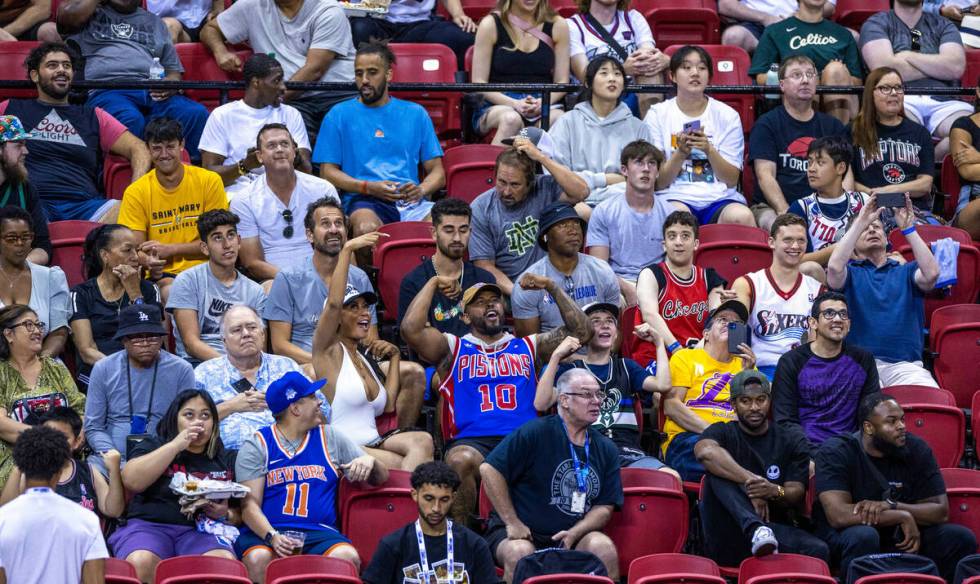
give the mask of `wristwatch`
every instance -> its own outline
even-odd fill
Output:
[[[886,498],[885,501],[889,506],[889,509],[894,510],[896,510],[898,506],[897,502],[889,498]]]
[[[278,535],[278,531],[274,529],[270,529],[267,533],[263,539],[264,543],[269,546],[272,546],[272,541],[275,536]]]
[[[783,486],[779,485],[777,485],[778,493],[776,499],[780,499],[784,498],[785,494],[785,490]]]

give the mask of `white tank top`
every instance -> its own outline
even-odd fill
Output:
[[[343,353],[343,362],[336,381],[336,386],[332,403],[331,426],[359,445],[370,445],[379,439],[375,418],[383,413],[387,402],[387,395],[384,386],[364,357],[357,352],[355,357],[362,360],[376,382],[380,390],[375,399],[369,402],[366,395],[364,383],[345,346],[340,343]]]
[[[819,293],[821,284],[812,277],[801,274],[792,288],[785,292],[780,290],[772,277],[768,268],[745,275],[751,287],[751,305],[748,325],[752,333],[752,349],[756,356],[758,366],[763,367],[776,365],[781,355],[799,345],[801,337],[809,328],[808,319],[813,301]]]

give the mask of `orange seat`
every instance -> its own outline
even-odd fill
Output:
[[[965,428],[966,424],[964,412],[956,407],[931,404],[904,404],[906,430],[924,440],[930,447],[937,463],[942,468],[950,468],[958,466],[963,454],[965,446]]]
[[[392,82],[430,83],[453,84],[456,80],[457,61],[455,53],[446,45],[430,43],[393,43],[389,45],[396,57],[396,62],[393,68]],[[461,94],[457,92],[427,91],[410,92],[406,91],[396,91],[391,94],[399,98],[417,103],[425,108],[431,119],[437,136],[441,139],[459,138],[461,130]]]
[[[240,561],[221,557],[201,555],[186,555],[162,560],[157,566],[155,574],[155,584],[251,584],[246,568]]]
[[[374,266],[378,269],[378,293],[384,306],[383,317],[385,321],[394,322],[398,319],[398,299],[401,282],[408,273],[422,262],[428,260],[435,252],[435,243],[431,234],[431,223],[421,221],[392,223],[384,226],[378,230],[390,234],[390,237],[381,239],[374,250],[373,259]]]
[[[830,571],[828,565],[821,559],[798,554],[779,553],[761,557],[750,557],[743,561],[739,567],[738,584],[747,584],[752,578],[776,574],[803,574],[830,577]]]
[[[418,509],[411,497],[410,473],[402,470],[389,470],[389,478],[383,485],[375,487],[362,483],[352,483],[345,479],[341,481],[338,496],[341,522],[340,531],[348,537],[357,551],[364,566],[369,563],[381,538],[395,528],[408,524],[418,518]]]
[[[7,80],[28,80],[25,65],[25,60],[29,53],[41,43],[37,41],[9,41],[0,43],[0,79]],[[3,99],[14,98],[33,98],[37,96],[36,88],[28,89],[3,89]]]
[[[179,43],[174,46],[184,68],[183,81],[242,81],[242,73],[229,73],[221,69],[217,64],[212,54],[203,43]],[[186,96],[202,104],[210,111],[221,105],[219,90],[192,90],[186,90]],[[240,99],[245,95],[243,88],[228,91],[228,101]],[[240,49],[235,52],[243,64],[252,54],[251,49]]]
[[[890,395],[896,399],[901,405],[910,404],[930,404],[946,406],[956,406],[955,396],[947,390],[943,389],[938,389],[930,386],[908,385],[897,385],[882,388],[882,393]]]
[[[716,44],[702,45],[712,58],[714,71],[710,84],[714,86],[725,85],[747,86],[753,83],[748,73],[751,63],[749,55],[741,47]],[[747,134],[751,129],[755,120],[755,104],[756,96],[752,94],[726,94],[712,93],[711,96],[729,105],[739,113],[742,124],[742,131]],[[668,56],[672,56],[683,45],[670,45],[664,51]]]
[[[470,203],[474,201],[476,197],[494,187],[494,170],[497,156],[504,151],[503,147],[486,144],[467,144],[448,149],[444,154],[443,163],[446,175],[446,188],[448,196]]]
[[[359,584],[358,572],[354,564],[346,560],[331,557],[308,555],[295,556],[278,558],[270,562],[266,570],[266,584]]]
[[[879,12],[886,12],[890,9],[889,0],[838,0],[835,9],[833,20],[843,26],[857,30],[859,30],[865,21],[871,16]]]
[[[106,584],[141,584],[136,572],[135,567],[126,560],[114,558],[107,558],[105,561],[105,580]]]
[[[720,45],[720,20],[717,8],[717,3],[713,0],[641,0],[631,5],[642,14],[649,24],[656,44],[661,47],[673,45]]]
[[[636,559],[629,565],[628,584],[725,584],[717,564],[709,558],[679,553],[662,553],[648,555]]]
[[[50,265],[58,266],[64,271],[69,287],[73,287],[85,281],[82,256],[85,238],[90,231],[100,225],[96,222],[80,220],[71,220],[67,221],[58,221],[49,223],[49,232],[53,250]]]

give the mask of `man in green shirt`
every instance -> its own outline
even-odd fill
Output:
[[[858,49],[853,33],[846,28],[825,18],[823,13],[828,0],[799,0],[798,12],[788,18],[766,27],[754,54],[749,74],[754,75],[758,84],[767,85],[767,75],[773,65],[778,65],[789,56],[800,54],[808,56],[815,64],[820,76],[818,85],[858,85],[862,83],[863,72]],[[821,96],[821,109],[847,125],[858,109],[858,97],[836,94]]]

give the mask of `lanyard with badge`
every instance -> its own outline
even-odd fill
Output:
[[[423,532],[421,528],[420,518],[415,521],[415,529],[417,537],[420,559],[420,573],[418,579],[424,584],[430,584],[430,568],[428,561]],[[452,520],[447,519],[446,525],[447,551],[447,581],[451,582],[455,581],[454,546],[454,539],[452,530],[453,524]],[[434,584],[438,583],[438,577],[433,569],[431,572],[435,580]]]
[[[585,461],[583,466],[570,439],[568,443],[574,467],[574,471],[576,482],[576,490],[572,493],[571,508],[571,512],[577,514],[585,513],[587,491],[588,493],[587,480],[589,469],[589,457],[590,441],[588,429],[586,429],[584,448],[585,454]],[[564,421],[565,420],[561,420],[565,435],[568,436],[568,431]]]
[[[135,415],[134,410],[131,377],[131,370],[129,362],[127,358],[127,383],[130,418],[130,431],[126,441],[126,449],[127,461],[131,456],[131,452],[134,446],[150,436],[146,433],[150,416],[151,416],[159,363],[159,359],[155,362],[154,366],[150,392],[146,416]]]

